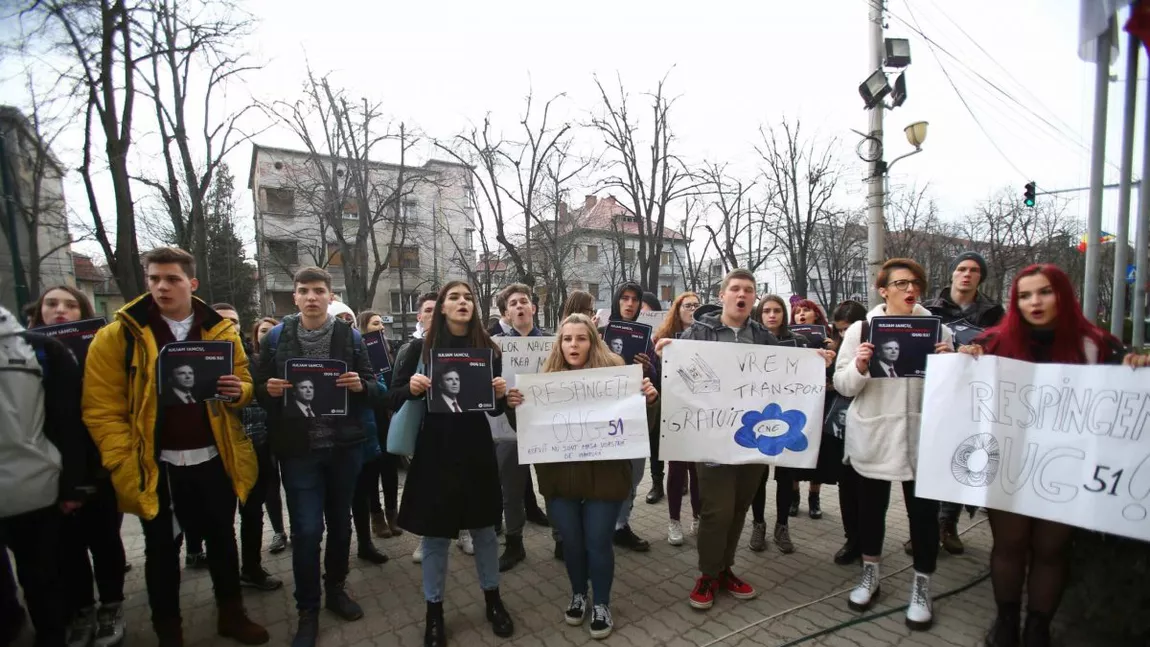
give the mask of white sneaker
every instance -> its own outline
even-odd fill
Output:
[[[906,613],[906,627],[916,631],[927,631],[932,625],[933,620],[932,613],[932,603],[929,590],[931,575],[915,572],[909,604]]]
[[[850,592],[848,604],[853,611],[865,611],[871,607],[877,599],[880,593],[879,563],[875,562],[864,562],[861,581],[857,587]]]
[[[681,546],[684,542],[684,537],[680,521],[676,520],[670,520],[668,527],[668,543],[673,546]]]
[[[697,536],[699,528],[699,517],[695,516],[692,520],[689,526],[687,534],[690,536]]]
[[[469,531],[465,530],[461,530],[456,543],[459,548],[467,555],[474,555],[475,552],[472,538]]]
[[[418,564],[422,562],[423,558],[423,552],[424,550],[423,541],[421,537],[420,541],[412,555],[412,559],[414,563]]]

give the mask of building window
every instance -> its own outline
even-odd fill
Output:
[[[636,250],[632,248],[624,248],[624,262],[629,265],[635,263],[636,254]]]
[[[476,230],[474,229],[468,228],[464,230],[464,248],[469,250],[474,249],[474,238]]]
[[[394,290],[389,293],[390,298],[391,312],[395,314],[401,314],[404,312],[416,312],[416,303],[420,292],[412,292],[408,294],[406,299],[402,298],[402,293],[397,290]]]
[[[391,246],[389,253],[389,267],[399,267],[405,269],[418,269],[420,266],[419,247],[415,246]]]
[[[274,264],[284,267],[294,266],[298,264],[298,252],[297,241],[293,240],[270,240],[267,242],[269,257]]]
[[[343,205],[343,218],[355,220],[359,218],[359,204],[357,200],[346,200]]]
[[[405,223],[413,222],[417,220],[417,202],[410,200],[403,202],[403,209],[402,218]]]
[[[660,300],[665,302],[673,300],[673,286],[669,285],[661,285],[660,288]]]
[[[595,302],[599,300],[600,283],[589,283],[587,290],[592,297]]]
[[[290,314],[296,311],[296,307],[294,301],[294,296],[292,292],[272,292],[272,297],[273,315],[283,315]]]
[[[342,266],[343,262],[340,246],[338,243],[329,243],[327,246],[327,258],[328,256],[327,265],[330,266]]]
[[[599,250],[598,246],[594,245],[587,245],[586,250],[586,258],[587,262],[598,262],[599,254]]]
[[[290,215],[294,213],[294,192],[290,189],[275,188],[270,187],[265,188],[266,202],[266,213]]]
[[[669,268],[673,266],[673,255],[669,252],[661,252],[661,266]]]

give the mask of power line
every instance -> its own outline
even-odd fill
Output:
[[[927,41],[933,55],[948,82],[971,117],[982,132],[990,144],[1009,165],[1021,176],[1027,175],[1021,171],[999,146],[983,125],[963,95],[958,89],[934,47],[933,41],[923,35]],[[910,8],[909,3],[904,0],[908,11],[917,24],[913,12]],[[922,35],[921,29],[917,32]]]

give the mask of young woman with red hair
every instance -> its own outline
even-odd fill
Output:
[[[999,325],[987,331],[971,345],[960,347],[959,351],[976,356],[986,354],[1039,363],[1086,364],[1124,364],[1135,368],[1150,365],[1150,356],[1127,354],[1119,340],[1088,321],[1082,313],[1070,280],[1062,270],[1051,264],[1036,264],[1023,269],[1014,279],[1005,318]],[[989,647],[1044,646],[1051,644],[1050,624],[1063,592],[1066,566],[1066,551],[1074,530],[1073,526],[1005,511],[990,509],[989,514],[994,542],[991,557],[991,574],[998,614],[994,625],[987,636],[986,643]],[[1023,583],[1027,588],[1027,616],[1020,643],[1020,621]]]
[[[808,509],[808,515],[813,519],[820,519],[823,515],[821,508],[820,498],[822,481],[817,480],[816,470],[796,470],[793,485],[793,494],[788,512],[790,517],[797,517],[799,512],[799,503],[801,498],[800,481],[809,480]],[[829,332],[829,323],[823,309],[810,299],[803,299],[792,304],[792,325],[819,325]],[[825,348],[834,348],[834,344],[828,333],[824,338],[823,344]],[[838,481],[827,481],[832,485]]]

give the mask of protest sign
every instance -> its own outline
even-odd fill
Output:
[[[388,345],[388,342],[382,330],[369,333],[364,333],[362,337],[373,370],[377,378],[381,376],[389,377],[392,369]]]
[[[931,316],[876,316],[869,320],[870,340],[875,348],[870,364],[870,375],[877,378],[890,377],[924,377],[927,358],[935,352],[935,345],[940,341],[941,325],[939,318]]]
[[[500,336],[492,339],[500,345],[503,375],[509,388],[516,386],[516,376],[522,374],[532,374],[540,372],[543,365],[557,340],[556,336],[520,337]]]
[[[428,399],[428,411],[435,413],[459,413],[475,411],[490,411],[495,409],[495,395],[493,385],[493,349],[432,349],[432,364],[429,376],[432,382]]]
[[[635,322],[613,321],[606,325],[603,335],[604,341],[613,353],[621,356],[626,364],[632,364],[635,356],[647,350],[652,330],[650,325]]]
[[[219,377],[233,373],[233,343],[229,341],[186,341],[169,343],[160,349],[158,360],[160,402],[164,406],[199,403],[209,400],[230,400],[217,394]]]
[[[83,367],[85,362],[88,349],[97,331],[106,324],[106,320],[102,317],[84,320],[43,326],[34,329],[36,333],[57,338],[72,351],[79,365]]]
[[[825,363],[815,350],[786,347],[684,340],[675,340],[663,349],[660,459],[728,464],[764,463],[799,468],[815,468],[822,434],[824,394],[826,387]]]
[[[519,376],[518,389],[523,393],[524,403],[516,409],[519,461],[523,464],[642,458],[650,456],[645,397],[641,393],[642,368],[636,365],[629,366],[575,370]]]
[[[305,417],[312,418],[320,416],[346,416],[348,412],[348,388],[336,385],[339,376],[347,372],[347,365],[344,361],[332,359],[300,358],[292,358],[285,361],[285,379],[293,385],[284,394],[284,416],[294,418]]]
[[[826,327],[819,324],[805,325],[807,324],[795,324],[788,327],[793,333],[804,336],[812,343],[812,347],[819,348],[823,347],[826,337]]]
[[[637,317],[636,322],[648,325],[654,330],[659,328],[663,323],[669,311],[662,310],[656,311],[640,311]]]
[[[972,344],[976,338],[984,332],[984,328],[972,324],[965,320],[960,320],[946,324],[951,331],[955,343],[960,346]]]
[[[960,354],[931,356],[925,381],[915,492],[925,498],[1004,510],[1090,529],[1150,541],[1150,389],[1149,372],[1120,366],[1037,364],[989,356],[976,359]]]

